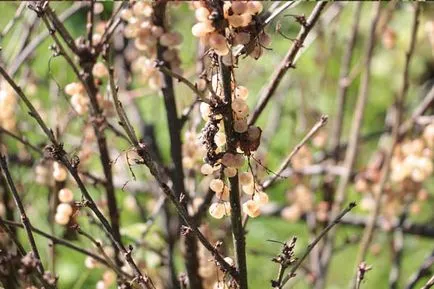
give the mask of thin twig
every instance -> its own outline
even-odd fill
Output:
[[[390,148],[387,152],[384,162],[380,181],[378,185],[378,192],[376,190],[374,207],[370,217],[370,221],[365,229],[360,245],[359,252],[356,261],[358,264],[365,260],[375,231],[375,226],[376,220],[380,213],[382,202],[382,198],[387,181],[388,181],[394,149],[399,141],[399,131],[402,115],[402,110],[409,85],[409,75],[410,65],[416,42],[417,31],[419,23],[420,4],[416,2],[414,9],[414,14],[411,32],[411,38],[408,51],[406,53],[405,67],[404,67],[402,88],[397,96],[396,102],[398,107],[396,111],[397,115],[392,134],[392,143]],[[356,277],[352,279],[355,280]]]
[[[39,148],[35,146],[29,142],[25,139],[7,130],[0,126],[0,132],[5,134],[11,137],[24,145],[28,147],[40,155],[44,154],[43,153],[43,151]]]
[[[280,177],[282,172],[290,165],[292,159],[305,144],[327,123],[328,117],[329,116],[323,115],[305,136],[294,148],[283,162],[279,168],[275,175],[274,175],[269,179],[264,182],[262,186],[264,190],[265,189],[271,186],[276,180],[276,179]]]
[[[423,289],[428,289],[432,287],[433,285],[434,287],[434,274],[427,282],[423,287],[420,288]]]
[[[168,199],[174,204],[177,211],[186,225],[188,226],[207,250],[211,252],[218,264],[236,280],[238,280],[238,271],[226,262],[219,252],[217,248],[211,244],[195,225],[195,223],[188,214],[183,206],[175,196],[175,194],[167,183],[167,177],[161,173],[165,171],[154,159],[148,147],[143,142],[135,143],[134,139],[138,139],[135,136],[131,141],[133,144],[136,151],[141,158],[141,162],[146,165],[161,189]],[[134,131],[130,131],[126,134],[129,135],[134,134]],[[128,130],[130,128],[123,126],[124,130]],[[126,116],[125,111],[120,114]],[[115,89],[112,93],[118,93]],[[124,110],[121,106],[120,110]],[[122,118],[119,114],[118,118]]]
[[[430,274],[432,267],[434,264],[434,251],[433,249],[429,255],[428,255],[420,266],[417,271],[410,276],[409,280],[403,288],[406,289],[411,289],[415,288],[416,285],[420,279]]]
[[[378,2],[373,5],[373,12],[374,14],[371,23],[370,31],[366,49],[366,61],[365,66],[366,68],[362,77],[351,129],[344,164],[346,170],[344,175],[342,175],[339,181],[335,197],[334,203],[331,210],[331,214],[332,218],[338,214],[346,197],[346,189],[351,177],[351,173],[356,159],[360,137],[359,136],[363,121],[365,109],[369,94],[369,86],[370,82],[372,57],[375,44],[375,31],[380,15],[381,7]],[[321,270],[320,274],[326,276],[327,271],[333,249],[333,245],[335,237],[336,230],[332,230],[326,239],[320,264]]]
[[[304,253],[303,254],[292,267],[290,271],[287,275],[283,280],[281,284],[282,288],[288,281],[288,280],[294,277],[296,272],[306,258],[310,253],[312,250],[318,243],[330,230],[331,229],[340,222],[342,218],[356,206],[356,203],[352,202],[339,214],[336,217],[333,221],[329,223],[327,227],[317,236],[313,242],[308,245]]]
[[[21,219],[22,224],[25,229],[27,237],[29,241],[32,252],[37,261],[37,265],[38,272],[43,276],[45,272],[44,267],[38,250],[36,244],[31,228],[32,228],[30,221],[26,213],[24,206],[18,193],[15,185],[10,174],[7,163],[6,158],[3,154],[0,154],[0,167],[8,185],[9,189],[12,194],[18,209],[20,213]],[[49,288],[58,288],[55,284],[52,285],[45,281],[43,284]]]
[[[285,74],[289,69],[294,67],[294,61],[298,53],[303,46],[305,40],[311,30],[318,20],[323,10],[327,4],[327,2],[319,2],[315,7],[307,20],[305,25],[301,27],[301,29],[296,39],[293,43],[287,54],[273,75],[271,80],[267,86],[260,95],[258,103],[253,112],[251,118],[250,116],[249,125],[253,125],[257,120],[265,108],[271,98],[275,92],[278,86],[282,80]]]

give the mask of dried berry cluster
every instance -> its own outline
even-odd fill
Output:
[[[143,82],[147,82],[150,88],[158,91],[165,86],[163,74],[156,67],[155,62],[157,55],[158,46],[165,47],[164,51],[162,55],[163,60],[170,64],[171,69],[178,74],[183,74],[180,67],[181,63],[179,56],[178,46],[182,43],[182,36],[177,32],[167,32],[164,27],[159,26],[154,23],[154,11],[151,1],[138,1],[131,5],[131,9],[124,9],[121,15],[122,19],[127,22],[124,31],[125,37],[132,39],[137,50],[142,54],[134,60],[132,64],[133,71],[140,74],[140,78]]]
[[[198,22],[192,28],[193,35],[199,38],[204,45],[208,45],[218,56],[230,56],[230,50],[238,45],[246,45],[251,42],[254,44],[249,51],[249,55],[257,59],[262,55],[263,48],[269,46],[271,42],[270,37],[265,32],[261,30],[261,22],[258,16],[262,11],[263,7],[261,1],[225,1],[223,8],[223,17],[224,21],[220,21],[219,16],[219,12],[207,2],[198,1],[193,4],[195,8],[195,15]],[[228,28],[226,36],[220,33],[224,28]]]
[[[410,213],[418,213],[422,202],[425,201],[428,195],[423,185],[426,180],[432,175],[434,167],[433,163],[434,135],[434,123],[426,126],[421,136],[413,139],[406,139],[399,143],[395,148],[391,162],[391,166],[390,179],[384,189],[386,193],[383,200],[383,215],[389,219],[392,219],[401,213],[404,206],[407,202],[411,202]],[[362,207],[367,210],[371,210],[374,205],[374,195],[379,193],[378,188],[381,176],[382,156],[380,153],[368,164],[367,168],[356,176],[356,180],[355,187],[357,191],[363,194]]]

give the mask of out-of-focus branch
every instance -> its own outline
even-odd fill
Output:
[[[351,34],[347,43],[344,54],[342,58],[341,65],[341,69],[339,79],[337,96],[336,115],[334,119],[332,133],[330,137],[330,148],[334,161],[338,161],[339,153],[340,142],[344,117],[345,111],[345,106],[349,85],[346,80],[348,77],[350,70],[351,62],[353,58],[354,50],[358,34],[359,29],[360,17],[362,9],[362,2],[356,2],[354,9],[354,19],[351,30]]]
[[[11,192],[21,216],[21,221],[26,232],[34,258],[36,258],[37,262],[36,267],[39,273],[43,276],[45,273],[44,267],[38,250],[36,244],[31,228],[32,228],[31,224],[24,207],[15,185],[10,174],[7,163],[6,158],[3,154],[0,154],[0,167],[8,185],[10,192]],[[41,282],[48,288],[57,288],[56,284],[51,284],[41,278]]]
[[[345,200],[347,186],[350,180],[351,174],[357,155],[359,140],[359,136],[363,121],[365,108],[368,99],[371,70],[371,64],[376,35],[375,34],[376,27],[380,16],[381,6],[377,3],[373,5],[373,11],[374,15],[371,22],[370,30],[366,50],[366,59],[365,66],[366,68],[362,76],[359,92],[356,105],[347,149],[344,163],[345,169],[345,174],[341,176],[335,195],[335,199],[331,211],[331,217],[334,218],[339,212]],[[333,248],[336,230],[332,230],[326,239],[320,264],[320,274],[325,276],[327,271]]]
[[[288,156],[281,165],[276,174],[271,177],[270,179],[266,180],[262,186],[264,190],[270,186],[275,182],[277,178],[281,177],[281,173],[290,165],[292,159],[298,152],[327,122],[329,116],[323,115],[320,119],[311,129],[301,141],[294,148],[290,153]]]
[[[36,49],[49,35],[49,31],[43,31],[30,42],[11,63],[10,67],[8,69],[8,73],[12,76],[14,75],[25,61]],[[59,15],[59,20],[63,22],[69,18],[82,8],[89,4],[85,3],[81,3],[75,2],[72,6]]]
[[[43,151],[29,142],[25,139],[7,130],[0,126],[0,132],[5,134],[16,140],[24,145],[28,147],[40,155],[44,154],[43,153]]]
[[[297,37],[294,41],[286,56],[285,57],[273,75],[269,83],[260,95],[257,106],[255,108],[249,121],[249,125],[253,125],[257,120],[263,111],[279,85],[283,78],[285,74],[290,68],[294,68],[295,63],[294,61],[298,53],[303,46],[305,40],[311,30],[318,20],[323,10],[327,4],[327,2],[319,2],[315,7],[307,20],[305,25],[302,26],[300,31]]]
[[[406,289],[411,289],[415,288],[416,285],[420,279],[426,276],[431,273],[432,266],[434,265],[434,249],[427,257],[423,262],[416,272],[411,275],[408,282],[406,284],[403,288]]]
[[[419,23],[420,4],[415,2],[414,12],[409,49],[406,53],[405,65],[403,75],[403,80],[402,87],[398,95],[396,101],[398,108],[395,122],[392,134],[392,144],[386,155],[381,173],[382,173],[380,181],[378,185],[378,190],[375,195],[375,202],[373,212],[371,213],[370,220],[367,227],[366,227],[361,241],[358,256],[356,260],[357,264],[358,264],[365,260],[375,231],[375,223],[380,213],[382,202],[382,197],[384,193],[386,184],[388,180],[390,171],[391,163],[395,147],[399,141],[399,129],[401,121],[403,108],[409,85],[409,76],[410,64],[414,51]]]
[[[434,86],[432,86],[430,90],[423,100],[416,108],[411,115],[409,119],[404,122],[400,127],[399,132],[400,136],[404,135],[413,128],[414,125],[420,116],[421,116],[433,105],[434,101]]]

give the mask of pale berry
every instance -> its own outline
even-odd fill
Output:
[[[56,213],[57,214],[59,214],[69,216],[72,214],[73,210],[71,205],[67,203],[61,203],[57,206]]]
[[[202,165],[200,170],[203,175],[209,175],[213,173],[213,169],[212,166],[206,163]]]
[[[247,214],[250,217],[254,218],[260,215],[260,209],[258,203],[252,200],[249,200],[245,202],[242,207],[243,208],[243,212]]]
[[[251,172],[243,172],[239,174],[239,181],[241,185],[248,185],[252,184],[254,180],[253,176]]]
[[[68,223],[70,218],[69,215],[64,214],[56,213],[54,218],[56,223],[60,225],[66,225]]]
[[[70,189],[66,188],[62,188],[58,193],[58,197],[60,201],[60,202],[67,203],[68,203],[72,201],[74,196],[73,193]]]
[[[215,192],[217,193],[222,191],[224,187],[224,184],[222,180],[218,179],[213,179],[210,183],[210,189]]]
[[[260,205],[264,205],[268,203],[269,201],[269,197],[266,193],[262,192],[256,192],[254,195],[253,200],[259,204]]]
[[[225,207],[223,204],[219,203],[214,203],[210,205],[209,212],[211,216],[217,219],[220,219],[224,217],[225,215]]]

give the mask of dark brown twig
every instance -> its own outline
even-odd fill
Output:
[[[293,43],[287,54],[281,63],[279,67],[273,75],[271,80],[267,86],[261,94],[257,105],[255,108],[249,121],[249,125],[253,125],[257,120],[273,95],[283,78],[286,73],[289,69],[294,67],[294,61],[299,51],[303,46],[305,40],[311,30],[318,20],[323,10],[327,4],[327,2],[319,2],[315,7],[310,15],[307,20],[306,25],[302,26],[300,31],[296,39]]]
[[[32,227],[29,219],[26,213],[24,206],[18,193],[15,185],[10,174],[7,163],[6,158],[3,154],[0,154],[0,167],[8,185],[9,189],[12,194],[18,209],[20,213],[21,219],[22,224],[25,229],[27,237],[28,238],[33,255],[37,260],[37,268],[39,273],[43,276],[45,272],[39,252],[37,248],[35,240],[31,229]],[[52,285],[42,279],[41,281],[49,288],[58,288],[55,284]]]
[[[330,222],[327,227],[323,229],[319,235],[315,238],[312,243],[310,243],[303,254],[292,267],[290,271],[287,275],[283,280],[282,283],[282,287],[287,283],[289,279],[294,277],[296,272],[306,258],[310,253],[312,250],[318,243],[334,226],[338,224],[345,215],[353,209],[356,205],[355,203],[350,203],[347,207]]]
[[[243,226],[242,215],[240,199],[238,171],[235,176],[229,178],[230,190],[230,197],[231,217],[230,215],[231,220],[232,232],[236,262],[239,273],[239,283],[240,289],[248,289],[247,269],[245,245],[245,234]],[[226,152],[235,154],[237,150],[237,144],[234,135],[233,125],[234,121],[231,107],[232,103],[232,76],[230,67],[225,65],[221,56],[219,62],[220,75],[223,88],[224,100],[227,108],[223,116],[226,138]]]

